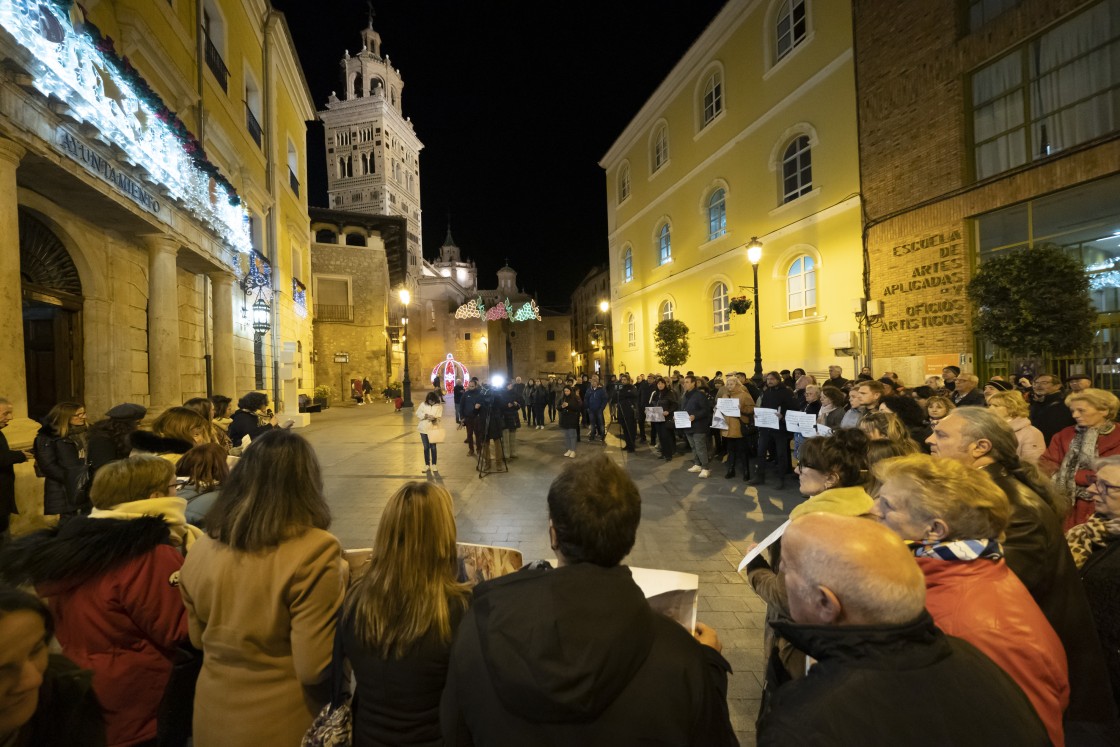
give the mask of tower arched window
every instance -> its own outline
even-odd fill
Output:
[[[352,156],[347,156],[345,159],[345,167],[346,171],[345,176],[348,177],[353,177],[353,161]]]
[[[730,331],[730,315],[728,293],[728,288],[726,284],[722,282],[718,282],[712,287],[711,294],[711,298],[713,317],[713,332],[718,333]]]
[[[656,172],[668,162],[669,158],[669,152],[668,129],[666,125],[661,125],[656,132],[653,143],[652,162],[652,171]]]
[[[363,81],[360,75],[356,74],[352,77],[353,90],[353,98],[363,98]]]
[[[623,253],[622,267],[623,271],[622,274],[624,284],[633,280],[633,258],[631,248],[627,247]]]
[[[782,185],[783,195],[782,202],[786,203],[812,191],[811,149],[809,136],[801,135],[792,140],[787,146],[783,154],[782,165]]]
[[[630,196],[630,169],[628,163],[624,163],[619,169],[617,180],[618,182],[618,204],[623,202]]]
[[[720,188],[714,191],[709,199],[708,206],[709,240],[713,240],[722,236],[726,233],[726,194],[724,189]]]
[[[775,61],[782,59],[806,39],[807,30],[806,0],[781,0],[775,18]]]
[[[665,222],[660,229],[658,237],[658,250],[659,264],[664,265],[672,260],[671,241],[671,233],[669,224]]]
[[[816,269],[813,257],[803,254],[792,262],[787,273],[787,310],[789,319],[799,319],[816,315]]]
[[[626,316],[626,331],[628,347],[632,348],[636,347],[636,340],[637,336],[636,327],[636,320],[634,314],[631,313]]]
[[[663,321],[668,320],[672,320],[674,317],[674,306],[672,300],[666,299],[660,304],[658,314],[659,320]]]
[[[369,173],[368,164],[369,163],[367,154],[363,153],[360,155],[361,161],[361,174],[365,175]]]
[[[722,81],[720,71],[713,72],[704,85],[702,105],[703,109],[702,116],[703,125],[705,126],[715,119],[722,111],[723,106],[722,101]]]

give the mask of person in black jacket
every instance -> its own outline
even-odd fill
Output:
[[[507,382],[505,389],[500,396],[502,412],[502,435],[504,452],[507,459],[516,459],[516,439],[517,431],[521,426],[520,414],[524,404],[523,393],[525,389],[525,385]]]
[[[1037,376],[1032,384],[1033,394],[1031,401],[1029,417],[1032,425],[1042,433],[1047,446],[1054,435],[1066,428],[1076,424],[1069,408],[1065,403],[1065,396],[1058,378],[1051,374],[1044,373]]]
[[[678,404],[676,396],[666,380],[662,377],[657,377],[655,387],[650,395],[649,406],[660,408],[663,418],[663,422],[651,423],[655,430],[657,443],[660,447],[661,458],[667,461],[671,461],[675,448],[675,435],[673,425],[673,414],[676,410]]]
[[[11,514],[18,513],[18,508],[15,501],[15,480],[14,465],[28,461],[30,452],[11,450],[2,431],[10,423],[13,413],[13,407],[7,399],[0,398],[0,542],[8,528]]]
[[[639,399],[637,388],[631,383],[631,379],[629,373],[622,373],[619,377],[619,383],[615,390],[615,408],[618,414],[622,437],[625,443],[624,451],[634,452],[637,430]]]
[[[267,408],[268,402],[268,396],[262,392],[249,392],[238,401],[238,410],[233,414],[231,423],[227,432],[233,447],[241,447],[243,439],[247,435],[254,440],[279,424],[278,418]]]
[[[111,408],[106,414],[107,418],[96,423],[89,428],[88,451],[88,460],[90,465],[91,475],[107,463],[128,457],[132,450],[130,435],[137,430],[147,411],[144,406],[132,403],[122,403]]]
[[[62,402],[53,407],[44,419],[42,427],[34,439],[34,452],[37,470],[44,476],[44,514],[58,514],[65,519],[89,509],[89,490],[90,476],[87,455],[87,445],[88,433],[85,408],[82,404],[74,402]]]
[[[475,456],[476,450],[480,452],[484,442],[478,419],[481,406],[482,392],[479,385],[478,377],[472,377],[456,408],[460,421],[465,425],[466,437],[465,441],[468,445],[468,456]]]
[[[567,466],[550,486],[548,496],[549,534],[559,565],[554,569],[540,562],[477,586],[452,648],[440,715],[445,745],[580,745],[586,747],[651,744],[717,747],[736,744],[726,702],[728,664],[721,654],[717,633],[700,622],[695,632],[652,610],[627,567],[619,564],[634,545],[642,503],[636,486],[625,471],[604,454]]]
[[[921,743],[967,747],[984,747],[995,744],[1023,747],[1049,745],[1048,734],[1024,693],[1006,673],[968,642],[941,633],[925,609],[925,578],[903,541],[883,525],[861,518],[813,512],[795,520],[783,534],[783,564],[792,622],[773,622],[775,630],[815,660],[806,677],[781,684],[759,726],[758,745],[892,745],[909,743],[919,733]]]
[[[786,428],[784,416],[788,410],[798,410],[793,392],[784,384],[778,373],[772,371],[765,376],[766,387],[757,401],[756,407],[774,409],[778,411],[779,429],[758,428],[757,471],[748,484],[761,485],[765,483],[766,468],[769,461],[766,455],[771,454],[778,473],[778,487],[783,489],[786,476],[792,474],[791,451],[791,435]]]

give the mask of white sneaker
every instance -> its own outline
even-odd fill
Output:
[[[708,478],[710,475],[710,471],[706,469],[702,469],[704,470],[701,470],[698,476],[701,479]]]
[[[577,453],[573,450],[568,452],[567,456],[571,458],[575,458]]]
[[[688,469],[688,472],[693,473],[697,473],[702,471],[702,468],[698,465],[694,465]]]
[[[434,474],[438,474],[439,473],[438,466],[434,465],[432,465],[431,470]]]

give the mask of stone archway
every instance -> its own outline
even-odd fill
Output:
[[[82,287],[77,268],[62,241],[45,223],[29,210],[19,208],[19,239],[25,363],[27,378],[28,417],[40,420],[55,403],[69,399],[81,401],[83,397],[83,341],[81,317],[83,302]]]

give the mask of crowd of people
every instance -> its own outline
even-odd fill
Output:
[[[54,526],[0,543],[0,744],[219,745],[297,744],[338,701],[339,683],[353,676],[353,744],[735,744],[726,695],[730,671],[716,631],[700,622],[692,632],[652,612],[622,561],[634,546],[642,499],[627,471],[602,452],[565,465],[547,494],[548,532],[559,567],[539,562],[471,589],[458,576],[453,499],[437,481],[408,482],[388,500],[367,563],[351,569],[334,534],[318,459],[307,441],[277,421],[263,393],[251,392],[229,413],[229,398],[195,399],[161,413],[145,427],[146,409],[123,402],[91,426],[80,402],[59,403],[47,416],[31,450],[14,452],[0,439],[0,496],[12,509],[12,466],[31,457],[44,478],[44,511],[59,517]],[[1027,382],[980,381],[952,366],[910,389],[891,374],[846,380],[837,366],[822,381],[800,369],[770,372],[759,381],[742,373],[596,376],[482,386],[474,379],[454,395],[454,416],[480,466],[490,469],[518,457],[517,429],[559,426],[568,458],[582,441],[604,442],[609,422],[627,452],[646,442],[659,460],[688,455],[686,471],[707,479],[716,465],[754,485],[796,479],[802,496],[783,535],[746,565],[747,581],[766,604],[766,674],[756,726],[759,744],[892,744],[917,734],[936,744],[1111,744],[1120,732],[1120,439],[1115,426],[1120,401],[1108,391],[1042,374]],[[437,472],[447,406],[435,390],[415,410],[427,474]],[[812,414],[824,435],[807,436],[785,425],[758,427],[755,408]],[[13,408],[0,399],[0,438]]]

